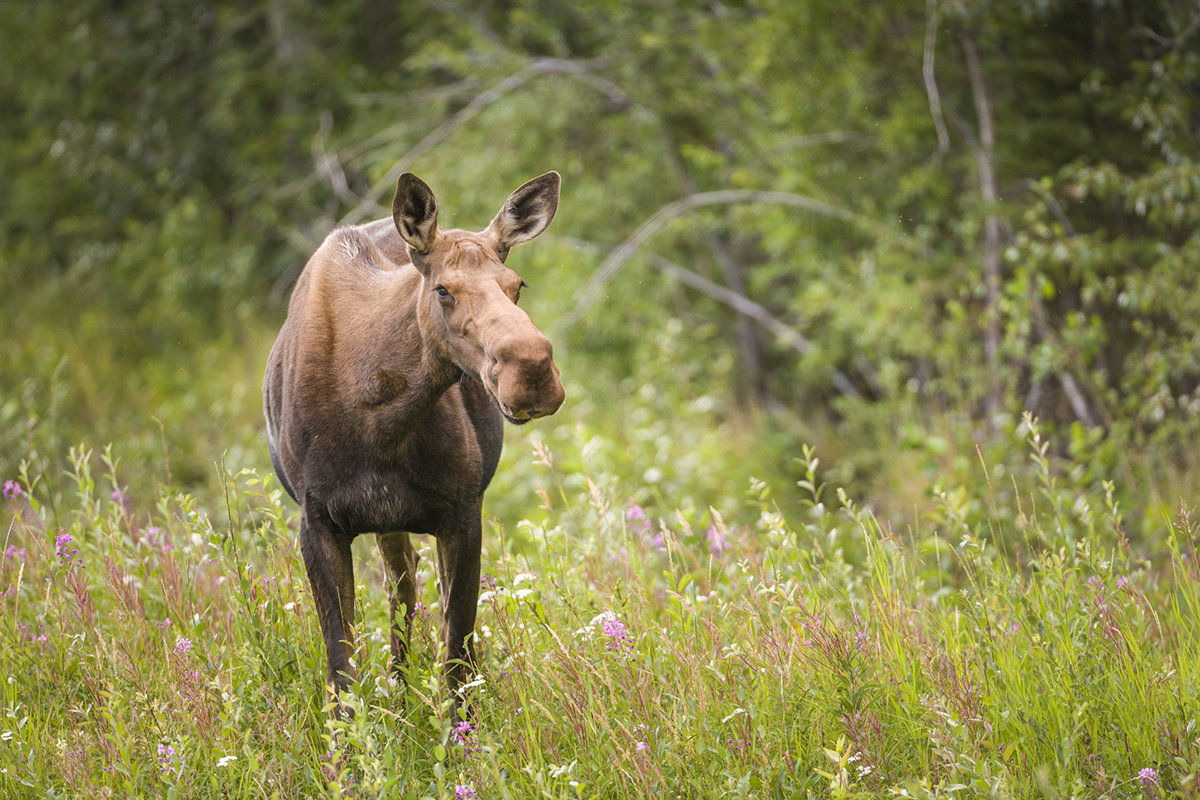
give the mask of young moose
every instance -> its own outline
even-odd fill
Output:
[[[517,425],[555,412],[565,398],[549,342],[517,304],[523,280],[503,263],[512,247],[537,237],[554,218],[559,198],[560,175],[551,171],[523,185],[510,196],[485,231],[439,230],[437,202],[428,186],[409,172],[399,176],[392,218],[333,231],[310,259],[292,292],[287,319],[270,354],[264,382],[264,406],[271,459],[283,486],[302,508],[299,539],[327,652],[326,684],[335,695],[357,677],[351,664],[355,594],[350,541],[360,533],[375,532],[386,565],[396,668],[405,661],[416,600],[415,572],[418,559],[408,534],[429,533],[437,539],[437,571],[448,682],[453,689],[463,683],[474,660],[473,635],[480,580],[481,498],[495,471],[501,450],[504,418]],[[397,617],[400,606],[406,610],[403,630]]]

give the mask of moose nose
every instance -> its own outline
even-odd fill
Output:
[[[497,400],[505,413],[514,420],[524,421],[550,415],[560,407],[565,395],[552,355],[552,346],[547,339],[539,334],[535,337],[527,337],[500,342],[492,349],[488,375],[497,393]]]

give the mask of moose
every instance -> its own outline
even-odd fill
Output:
[[[480,582],[483,495],[498,466],[505,420],[518,425],[555,413],[565,396],[549,341],[517,304],[524,281],[504,263],[511,248],[536,238],[551,222],[559,205],[560,175],[551,171],[524,184],[510,195],[488,227],[480,233],[438,227],[438,203],[428,185],[407,171],[398,178],[392,218],[333,230],[309,260],[294,287],[286,320],[268,358],[263,390],[269,452],[280,483],[301,508],[299,541],[327,653],[326,686],[336,699],[357,677],[353,664],[355,595],[351,543],[358,534],[374,533],[386,567],[394,671],[399,673],[406,662],[416,604],[417,555],[409,534],[431,534],[437,541],[437,583],[442,614],[440,634],[445,647],[444,677],[452,690],[466,682],[476,662],[473,639]]]

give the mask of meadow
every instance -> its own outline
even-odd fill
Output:
[[[387,606],[373,540],[357,540],[359,682],[346,702],[357,711],[351,719],[331,719],[322,686],[324,655],[295,538],[295,509],[268,472],[221,473],[222,494],[210,507],[163,482],[156,497],[128,495],[114,450],[73,449],[64,476],[23,471],[4,482],[4,554],[0,582],[4,722],[0,724],[0,785],[4,796],[545,798],[724,797],[1192,797],[1200,767],[1197,741],[1200,585],[1193,548],[1198,526],[1187,506],[1159,522],[1161,558],[1148,559],[1129,543],[1111,485],[1091,494],[1058,479],[1050,444],[1028,416],[1017,428],[1027,455],[1029,486],[1011,476],[985,490],[990,512],[969,523],[961,493],[942,492],[918,526],[896,531],[822,479],[818,455],[805,447],[798,487],[733,486],[748,523],[729,523],[717,509],[642,507],[627,482],[547,445],[536,431],[509,441],[541,500],[515,527],[493,521],[485,536],[480,665],[461,712],[439,677],[432,541],[419,536],[422,592],[410,661],[400,682],[390,672]],[[800,493],[802,511],[786,519],[772,493]]]
[[[1155,798],[1200,796],[1198,517],[1200,470],[1200,11],[1184,0],[704,0],[325,0],[0,0],[0,667],[0,797],[669,798],[944,797]],[[433,542],[420,536],[422,598],[410,661],[393,677],[381,567],[369,536],[359,540],[355,716],[333,720],[323,686],[325,655],[296,541],[297,511],[270,470],[258,388],[303,264],[334,227],[387,217],[403,170],[425,179],[440,201],[439,225],[481,231],[513,188],[552,169],[562,174],[561,204],[548,232],[506,261],[527,284],[519,303],[552,342],[568,400],[554,416],[506,433],[505,455],[485,499],[479,671],[464,697],[451,697],[440,678]]]

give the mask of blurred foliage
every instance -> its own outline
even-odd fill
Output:
[[[513,436],[571,442],[642,504],[663,492],[734,513],[749,475],[783,486],[803,477],[800,443],[817,443],[838,483],[869,499],[881,518],[898,522],[935,509],[986,471],[997,484],[1030,479],[1018,435],[1023,410],[1041,419],[1068,481],[1093,488],[1118,477],[1132,532],[1190,488],[1200,404],[1200,199],[1197,8],[1177,0],[842,3],[814,0],[704,2],[511,0],[490,3],[275,0],[0,2],[0,186],[0,474],[13,475],[26,454],[60,468],[69,443],[120,441],[131,487],[211,485],[223,453],[230,469],[267,464],[258,411],[260,369],[303,261],[333,226],[383,216],[390,205],[388,173],[398,162],[424,177],[440,197],[444,225],[482,227],[512,187],[551,168],[564,174],[564,198],[552,230],[512,259],[532,287],[525,306],[555,342],[570,401],[558,417]],[[808,210],[774,201],[697,205],[668,219],[605,281],[606,256],[667,205],[696,194],[754,189],[810,199]],[[511,450],[491,502],[504,523],[532,512],[529,446]],[[679,267],[756,303],[757,321],[677,278]],[[990,302],[984,268],[988,216],[1000,227],[999,293]],[[997,202],[985,203],[980,187],[985,118],[992,120]],[[1000,327],[996,361],[985,355],[990,320]],[[968,47],[980,53],[982,85],[970,80]]]

